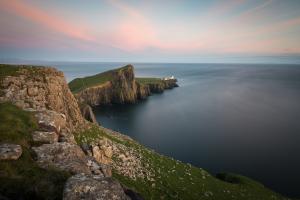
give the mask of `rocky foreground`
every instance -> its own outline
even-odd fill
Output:
[[[204,170],[158,154],[133,140],[129,137],[87,121],[84,117],[93,118],[91,109],[78,102],[71,92],[62,73],[53,68],[22,66],[16,66],[0,65],[0,179],[0,199],[63,199],[67,200],[84,199],[211,199],[287,199],[252,180],[242,176],[231,174],[222,174],[218,179]],[[117,96],[123,103],[138,95],[137,83],[128,83],[121,78],[119,82],[122,87],[129,88],[132,93],[127,95],[123,92],[117,93],[108,88],[104,90],[97,88],[98,93],[111,100]],[[85,112],[81,112],[80,106],[85,107]],[[100,101],[91,99],[96,105]],[[127,68],[124,72],[124,76],[128,74]],[[107,93],[115,95],[108,97]]]

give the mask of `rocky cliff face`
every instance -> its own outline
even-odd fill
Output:
[[[146,98],[153,93],[161,93],[166,89],[170,89],[174,87],[178,87],[176,79],[172,80],[162,80],[158,82],[152,83],[141,84],[135,80],[134,69],[133,65],[128,65],[124,67],[113,71],[111,80],[99,85],[95,86],[89,87],[75,94],[75,97],[80,101],[78,102],[86,103],[92,106],[100,105],[113,104],[135,103],[137,100]]]
[[[172,80],[163,80],[157,83],[149,83],[143,84],[137,83],[138,87],[137,86],[138,93],[137,91],[139,99],[145,99],[145,98],[153,93],[161,93],[165,90],[167,89],[171,89],[175,87],[178,87],[176,78]]]
[[[44,110],[52,110],[62,114],[66,117],[67,127],[71,131],[80,125],[84,123],[84,119],[81,114],[77,101],[71,92],[65,80],[63,73],[53,68],[37,67],[21,67],[19,66],[17,71],[13,76],[9,75],[1,78],[0,87],[0,102],[9,101],[21,108],[25,109]]]
[[[28,162],[35,162],[41,168],[46,170],[53,169],[66,172],[72,175],[65,183],[63,195],[63,199],[67,200],[84,199],[114,199],[125,200],[129,199],[119,182],[111,178],[112,174],[110,165],[112,154],[107,151],[99,151],[103,148],[104,144],[98,146],[98,149],[93,149],[93,154],[89,155],[79,146],[75,140],[74,135],[77,131],[86,129],[93,125],[86,121],[82,115],[77,101],[69,89],[62,72],[60,72],[53,68],[21,66],[6,66],[0,65],[0,102],[9,102],[24,110],[28,111],[37,123],[37,127],[35,129],[26,140],[26,145],[15,140],[11,139],[11,143],[3,144],[0,141],[0,160],[18,160],[22,153],[22,148],[26,149],[30,148],[34,155],[34,159],[30,157]],[[135,85],[124,81],[125,77],[121,75],[117,77],[116,85],[127,90],[134,89]],[[95,120],[90,108],[85,106],[83,110],[91,119],[91,121]],[[121,92],[117,98],[125,100],[130,99],[132,94],[124,94]],[[104,162],[104,156],[109,162]],[[16,188],[17,197],[19,192]],[[93,126],[98,127],[94,122]],[[4,174],[8,174],[4,170]],[[22,195],[19,199],[23,199]],[[41,191],[34,191],[38,193]]]
[[[125,68],[122,68],[122,70],[116,70],[112,72],[112,80],[98,86],[90,87],[83,90],[76,94],[75,95],[79,101],[79,102],[86,103],[93,106],[98,105],[108,104],[115,103],[119,104],[128,103],[134,103],[137,99],[137,86],[135,82],[134,75],[134,71],[133,66],[129,65]]]

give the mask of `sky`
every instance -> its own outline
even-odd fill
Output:
[[[71,0],[67,1],[55,0],[0,0],[0,60],[13,59],[60,61],[149,62],[233,62],[300,63],[300,0],[170,0],[153,0],[149,1],[133,0]]]

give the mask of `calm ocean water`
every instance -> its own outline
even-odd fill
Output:
[[[139,64],[135,64],[137,76],[149,76],[160,77],[172,75],[177,76],[180,87],[166,91],[162,94],[154,95],[136,105],[117,105],[105,107],[99,107],[94,109],[98,121],[106,127],[119,131],[132,137],[141,143],[161,153],[206,169],[211,173],[215,173],[223,171],[237,173],[256,179],[274,190],[286,195],[294,197],[300,197],[300,86],[300,65],[206,64]],[[65,72],[68,82],[74,78],[97,73],[123,65],[122,63],[50,63]]]

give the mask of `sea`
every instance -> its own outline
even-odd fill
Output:
[[[120,105],[102,106],[93,108],[97,119],[103,126],[123,133],[133,138],[142,144],[160,153],[204,169],[213,174],[220,172],[230,172],[244,175],[256,180],[275,191],[289,197],[300,197],[300,65],[276,64],[203,64],[167,63],[132,63],[135,68],[135,74],[139,77],[162,77],[174,75],[177,79],[180,87],[168,90],[161,94],[154,94],[148,98],[133,105]],[[91,75],[122,66],[129,63],[53,62],[44,64],[54,66],[64,72],[68,81],[78,77]]]

